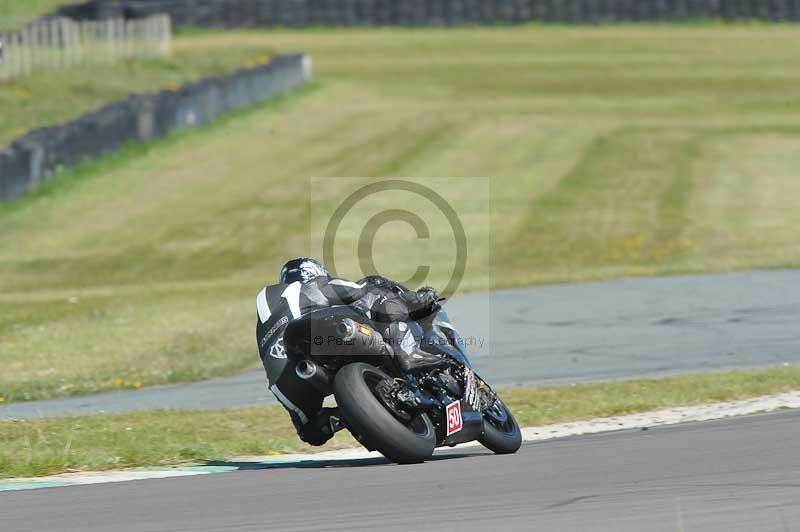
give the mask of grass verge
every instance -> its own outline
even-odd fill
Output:
[[[6,355],[7,371],[0,375],[0,402],[26,401],[210,379],[261,364],[252,345],[252,310],[241,302],[251,300],[252,284],[233,282],[207,283],[168,281],[162,278],[159,289],[151,286],[144,290],[135,285],[117,286],[108,291],[53,293],[44,296],[51,303],[43,307],[39,302],[27,301],[30,293],[21,300],[12,294],[0,295],[0,355]],[[311,83],[292,92],[219,118],[211,129],[185,130],[151,143],[133,143],[115,153],[62,172],[58,179],[48,181],[22,200],[0,204],[0,217],[22,214],[32,204],[52,201],[120,166],[133,163],[177,143],[185,145],[232,127],[256,113],[268,111],[281,114],[321,88]],[[118,343],[111,348],[105,327],[111,320],[116,339],[139,337],[144,329],[148,340]],[[120,258],[110,258],[94,272],[102,277]],[[12,356],[23,351],[34,357],[24,360]],[[54,361],[70,359],[70,364],[64,366]]]
[[[349,434],[341,433],[323,448],[310,448],[299,441],[287,416],[281,406],[210,410],[174,410],[68,418],[43,419],[26,421],[0,421],[0,478],[38,476],[71,471],[100,470],[206,461],[223,461],[234,456],[279,454],[293,451],[328,450],[356,445]],[[771,369],[724,372],[610,383],[506,389],[500,392],[522,426],[537,425],[648,411],[666,407],[736,400],[800,389],[800,367],[785,367]]]

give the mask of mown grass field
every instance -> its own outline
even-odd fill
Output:
[[[23,421],[0,421],[0,478],[38,476],[73,471],[99,470],[205,461],[224,461],[238,456],[278,454],[299,451],[307,452],[358,446],[347,431],[340,432],[325,447],[308,447],[299,440],[283,408],[274,406],[256,408],[162,411]],[[641,412],[673,406],[737,400],[800,388],[800,367],[695,375],[612,383],[530,388],[512,388],[500,392],[521,426],[535,426]]]
[[[70,0],[0,0],[0,31],[5,31],[17,29],[25,23],[36,18],[52,11],[59,6],[72,3],[77,3]]]
[[[473,240],[464,289],[631,276],[797,266],[800,262],[799,164],[800,160],[800,27],[788,26],[668,26],[534,27],[426,30],[277,31],[227,34],[187,34],[176,41],[177,49],[201,58],[241,50],[308,51],[313,55],[317,82],[301,93],[221,121],[216,126],[144,147],[59,177],[39,195],[0,207],[0,392],[7,401],[70,395],[105,389],[165,383],[220,375],[258,363],[253,335],[253,297],[262,284],[271,282],[285,258],[309,252],[309,235],[317,237],[321,221],[309,191],[309,180],[353,175],[367,182],[394,176],[450,179],[449,200],[478,221],[466,224]],[[374,251],[383,273],[405,278],[416,263],[416,234],[398,222],[380,231]],[[461,177],[488,178],[491,224],[483,223],[486,192],[458,184]],[[441,283],[449,276],[451,258],[435,256],[430,282]],[[354,259],[340,259],[339,274],[360,276]],[[352,227],[341,236],[342,250],[359,237]],[[329,180],[334,198],[338,181]]]

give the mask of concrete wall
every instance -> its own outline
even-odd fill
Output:
[[[593,23],[611,21],[646,21],[709,18],[730,20],[749,19],[780,20],[800,20],[800,0],[93,0],[72,10],[71,16],[108,16],[112,15],[141,16],[154,13],[168,12],[177,26],[221,27],[330,25],[337,26],[370,25],[439,25],[520,23],[532,20],[573,23]]]
[[[0,151],[0,199],[19,197],[34,189],[59,167],[67,167],[115,150],[132,141],[144,141],[163,136],[174,130],[205,124],[219,116],[299,86],[309,80],[311,75],[310,57],[306,55],[288,55],[276,57],[268,64],[250,69],[244,69],[230,75],[189,83],[174,91],[166,90],[152,94],[134,95],[123,101],[113,103],[68,123],[36,130],[15,141],[7,148]]]

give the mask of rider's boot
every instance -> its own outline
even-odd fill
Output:
[[[400,349],[395,350],[395,359],[401,370],[408,373],[443,365],[445,361],[444,357],[423,351],[417,348],[410,354]]]
[[[442,356],[426,352],[419,348],[416,341],[411,333],[408,329],[408,325],[403,322],[395,322],[390,325],[387,332],[391,343],[391,353],[399,368],[404,372],[413,372],[438,366],[444,364],[445,360]]]
[[[333,435],[344,427],[340,419],[338,408],[330,408],[326,407],[321,409],[319,413],[305,424],[299,432],[301,439],[308,444],[316,446],[321,446],[333,437]]]

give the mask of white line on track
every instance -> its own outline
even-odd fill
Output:
[[[732,402],[669,408],[655,411],[566,423],[524,428],[523,437],[525,442],[539,441],[568,436],[670,425],[688,422],[704,421],[771,411],[800,408],[800,390]],[[0,491],[9,491],[78,485],[99,484],[137,480],[213,474],[240,470],[241,466],[229,465],[191,466],[141,469],[121,471],[74,473],[45,477],[16,479],[0,482]],[[359,448],[308,454],[292,454],[263,457],[252,457],[231,460],[239,463],[246,462],[255,469],[286,465],[357,459],[379,458],[380,454]],[[477,446],[477,441],[458,446],[462,448]]]

